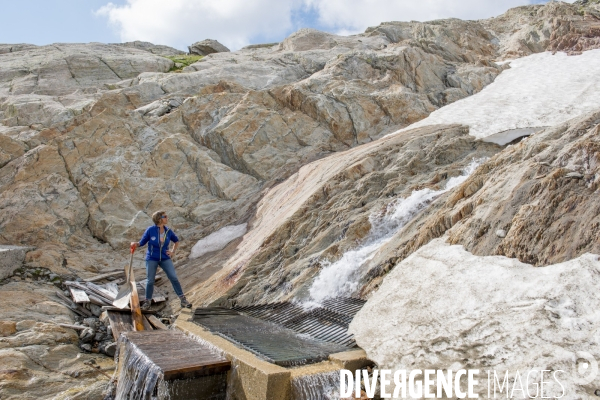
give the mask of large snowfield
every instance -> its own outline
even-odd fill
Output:
[[[508,371],[512,377],[518,369],[521,374],[533,369],[558,370],[566,371],[559,376],[567,394],[563,399],[587,398],[586,393],[592,394],[598,381],[586,382],[597,367],[594,360],[600,360],[600,265],[599,256],[590,254],[562,263],[539,268],[502,256],[475,256],[461,246],[447,244],[444,237],[432,241],[396,266],[354,319],[350,328],[357,342],[382,369],[441,369],[482,368],[501,372]],[[560,398],[561,388],[556,383],[546,393]],[[481,394],[488,388],[482,384]],[[522,394],[516,391],[516,399]]]
[[[515,385],[516,371],[527,374],[529,370],[562,370],[560,380],[564,387],[565,399],[589,398],[600,385],[597,362],[600,358],[600,257],[591,253],[563,263],[538,268],[506,257],[473,255],[462,247],[449,245],[444,237],[432,241],[395,266],[349,327],[359,346],[366,350],[367,356],[383,369],[458,369],[481,368],[509,373],[511,389]],[[546,52],[511,61],[509,67],[481,92],[435,111],[427,118],[404,129],[441,124],[469,125],[469,133],[477,138],[504,145],[517,137],[533,133],[540,128],[555,125],[600,108],[600,50],[592,50],[577,56]],[[547,387],[546,395],[560,397],[563,389],[556,384]],[[481,386],[480,393],[485,397],[487,387]],[[522,395],[517,386],[516,398]]]
[[[434,111],[426,118],[404,129],[440,124],[462,124],[470,126],[470,134],[479,139],[503,132],[507,133],[491,140],[501,145],[510,142],[517,135],[510,135],[511,130],[526,129],[525,133],[530,133],[531,129],[555,125],[588,112],[594,111],[600,107],[600,50],[591,50],[576,56],[569,56],[561,52],[554,54],[547,52],[524,57],[510,62],[510,69],[503,71],[494,82],[478,93]]]

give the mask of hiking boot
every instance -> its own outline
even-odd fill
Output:
[[[192,304],[189,302],[187,300],[185,296],[180,296],[181,307],[184,308],[192,308]]]
[[[140,306],[141,310],[146,311],[150,309],[151,304],[151,300],[144,300],[141,304]]]

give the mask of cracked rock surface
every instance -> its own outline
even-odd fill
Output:
[[[358,35],[344,37],[308,29],[299,30],[281,43],[210,54],[176,74],[167,48],[139,42],[120,45],[90,44],[0,45],[0,244],[33,247],[24,260],[27,269],[44,268],[56,277],[88,277],[127,265],[128,243],[139,238],[155,210],[165,209],[182,242],[176,262],[184,288],[196,305],[246,303],[306,296],[310,280],[320,270],[319,257],[333,262],[370,232],[369,213],[383,211],[393,199],[423,188],[438,190],[475,158],[492,157],[462,186],[441,196],[380,254],[376,255],[360,274],[362,294],[370,293],[392,267],[422,245],[448,231],[449,239],[478,254],[504,254],[535,265],[559,262],[598,249],[587,232],[597,232],[590,195],[596,187],[595,134],[593,120],[568,123],[563,131],[544,130],[547,140],[538,143],[532,138],[504,150],[497,145],[475,141],[462,126],[426,127],[391,139],[383,136],[425,118],[434,110],[481,91],[508,67],[498,61],[548,50],[577,53],[595,46],[596,22],[591,18],[598,6],[553,3],[516,8],[501,16],[483,21],[440,20],[428,22],[384,23]],[[104,376],[93,371],[74,377],[67,373],[78,368],[75,332],[50,325],[52,321],[71,322],[71,311],[56,303],[49,284],[13,276],[0,283],[0,292],[14,300],[14,305],[0,310],[0,352],[8,364],[0,373],[1,398],[42,397],[29,384],[38,376],[54,394],[97,398]],[[219,250],[192,260],[185,260],[195,242],[222,228],[248,223],[249,232]],[[541,221],[530,222],[527,212],[540,209]],[[137,252],[134,265],[141,268],[143,254]],[[541,252],[535,243],[540,238],[548,246]],[[575,209],[588,219],[570,218]],[[510,204],[503,197],[511,193],[516,199]]]

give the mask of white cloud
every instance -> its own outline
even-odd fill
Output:
[[[98,10],[97,14],[107,17],[109,22],[117,31],[123,41],[141,40],[170,45],[182,49],[196,41],[208,38],[215,39],[235,50],[254,41],[279,41],[300,27],[312,27],[340,34],[357,33],[386,21],[428,20],[453,17],[464,19],[479,19],[499,15],[512,7],[529,4],[537,0],[321,0],[128,0],[125,5],[116,5],[109,3]]]
[[[319,20],[324,26],[352,31],[358,30],[362,31],[368,27],[378,25],[382,22],[393,21],[409,21],[413,20],[422,21],[454,17],[462,19],[480,19],[499,15],[513,7],[530,4],[530,0],[421,0],[417,1],[411,0],[325,0],[305,0],[308,5],[314,8],[319,16]]]
[[[217,40],[234,50],[248,44],[252,37],[279,38],[286,35],[292,27],[291,15],[293,6],[299,0],[138,0],[128,0],[126,5],[120,6],[109,3],[98,10],[97,14],[107,17],[110,24],[117,29],[122,41],[144,40],[159,44],[167,44],[182,49],[194,42],[209,38]]]

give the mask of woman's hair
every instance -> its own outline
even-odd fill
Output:
[[[160,211],[157,211],[152,214],[152,219],[156,226],[157,225],[160,223],[161,219],[161,218],[166,212],[162,210],[158,210]]]

